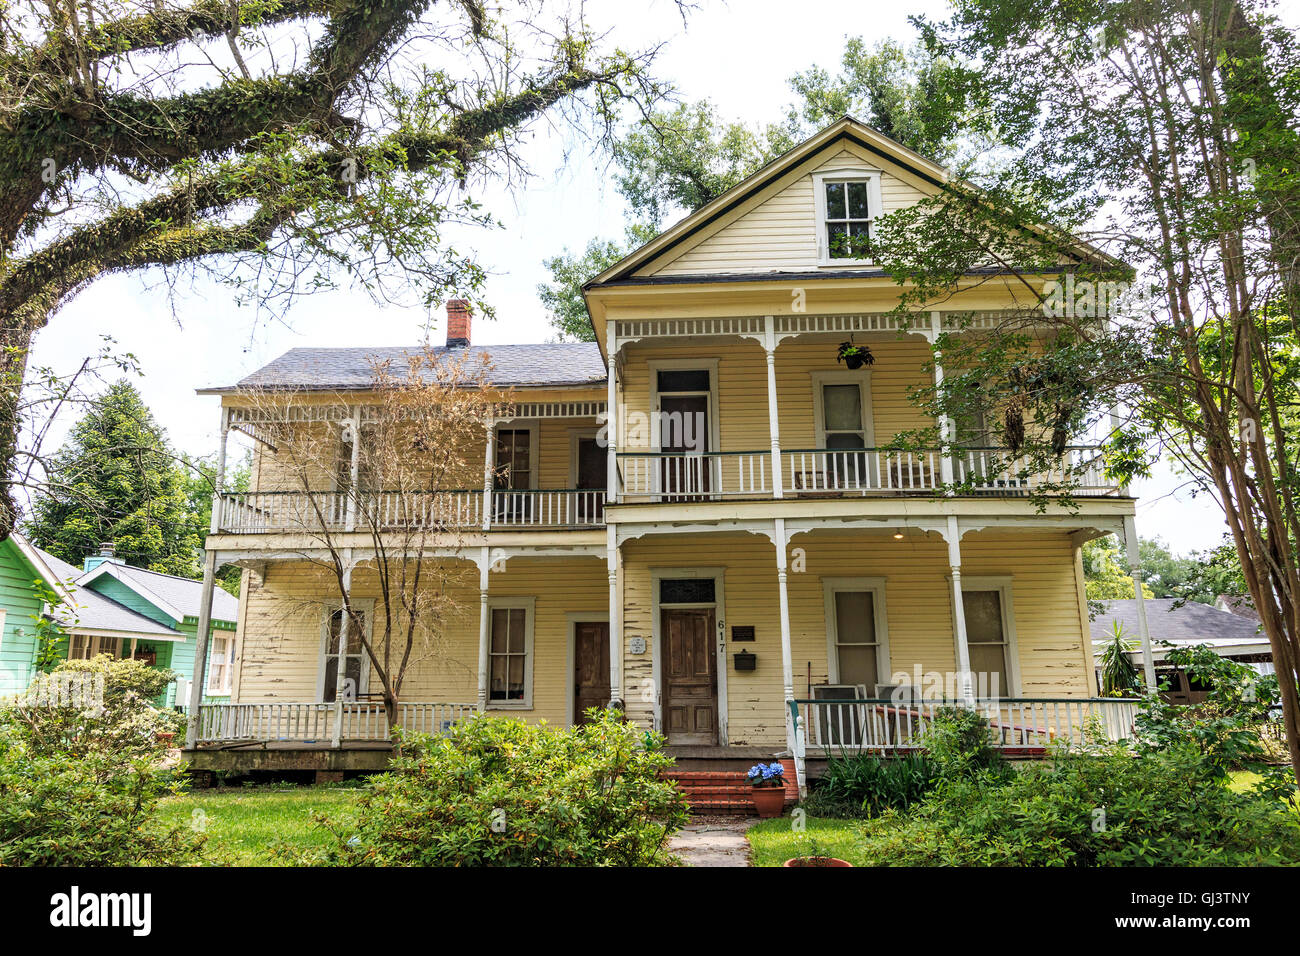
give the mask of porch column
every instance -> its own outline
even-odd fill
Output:
[[[775,366],[775,350],[777,342],[775,332],[775,317],[768,314],[765,318],[765,347],[767,371],[767,388],[773,495],[778,499],[783,497],[783,477],[782,473],[779,428],[779,416]]]
[[[941,480],[945,487],[945,493],[950,496],[956,494],[953,488],[954,480],[954,469],[952,457],[952,443],[955,437],[951,420],[946,414],[941,414],[938,418],[940,445],[940,458]],[[944,372],[940,353],[937,348],[937,341],[942,329],[941,312],[931,311],[931,332],[927,337],[936,348],[934,354],[934,377],[936,390],[942,394],[944,380]]]
[[[346,549],[343,556],[344,566],[342,577],[342,587],[345,595],[340,623],[336,662],[336,675],[334,693],[335,717],[331,746],[337,750],[341,745],[343,731],[344,709],[343,705],[348,697],[346,686],[346,661],[351,621],[348,609],[351,604],[351,589],[353,566],[351,549]],[[354,688],[354,695],[359,688]],[[356,437],[354,433],[354,449]]]
[[[618,451],[618,438],[619,412],[617,406],[617,355],[618,345],[615,320],[608,319],[606,331],[607,378],[607,402],[606,425],[607,451],[607,475],[606,502],[615,503],[619,500],[617,455]]]
[[[350,467],[349,478],[350,482],[348,499],[345,504],[346,510],[346,529],[353,532],[356,527],[358,504],[360,468],[361,438],[361,415],[359,406],[351,406],[349,410],[352,435]]]
[[[1143,651],[1143,662],[1144,678],[1148,694],[1155,694],[1157,690],[1156,677],[1140,570],[1139,540],[1135,528],[1135,518],[1126,515],[1123,519],[1123,526],[1127,557],[1135,593],[1140,638]]]
[[[490,617],[488,603],[488,596],[490,565],[489,549],[485,546],[481,551],[479,562],[480,581],[479,586],[479,602],[480,606],[479,629],[477,708],[480,713],[485,711],[488,698],[488,674],[490,627]]]
[[[487,421],[486,431],[483,488],[483,500],[482,529],[486,531],[491,528],[492,498],[495,474],[495,466],[496,448],[495,441],[496,425],[495,418],[489,414]]]
[[[230,417],[230,410],[223,407],[221,415],[220,433],[216,473],[214,479],[213,500],[209,533],[214,534],[218,533],[221,527],[222,499],[226,464]]]
[[[615,527],[611,525],[607,527],[607,568],[609,592],[609,637],[610,681],[611,695],[609,705],[611,709],[624,710],[623,687],[623,636],[621,599],[618,586],[619,551]]]
[[[787,540],[785,518],[776,518],[774,523],[779,601],[783,689],[787,745],[792,757],[796,757],[796,781],[802,793],[805,783],[801,761],[797,760],[798,748],[794,718],[789,705],[794,699],[792,651],[788,591],[787,554]]]
[[[186,735],[186,748],[193,750],[197,741],[200,709],[203,690],[206,681],[207,653],[212,614],[216,565],[216,551],[207,550],[205,555],[195,647],[195,654],[193,678],[189,687]]]
[[[949,516],[947,533],[950,569],[953,597],[954,632],[960,699],[968,706],[973,706],[974,700],[968,640],[964,611],[961,575],[960,532],[956,516]]]

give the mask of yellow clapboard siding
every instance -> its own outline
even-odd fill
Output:
[[[827,152],[805,164],[800,175],[787,185],[770,187],[753,202],[748,203],[700,242],[684,250],[672,249],[640,272],[649,275],[674,275],[807,270],[819,269],[818,232],[813,174],[818,169],[853,170],[881,170],[880,189],[882,212],[886,214],[918,202],[926,196],[918,181],[896,164],[869,155],[854,147]]]
[[[338,599],[324,571],[305,562],[271,563],[264,582],[252,577],[245,593],[245,632],[241,635],[238,701],[316,701],[321,673],[322,621]],[[592,621],[603,619],[608,613],[608,583],[603,559],[517,558],[507,563],[507,571],[491,574],[489,593],[492,598],[535,597],[533,697],[531,709],[508,711],[525,718],[564,724],[571,680],[568,674],[568,614],[590,612]],[[400,695],[406,700],[473,703],[477,696],[478,624],[479,600],[476,569],[466,562],[451,571],[446,583],[457,611],[447,616],[444,634],[419,639]],[[356,599],[381,596],[372,574],[359,569],[353,582]],[[373,628],[376,639],[382,631],[383,611],[377,607]],[[378,690],[379,682],[372,671],[369,679],[371,692]],[[394,646],[399,655],[406,639],[399,637]]]

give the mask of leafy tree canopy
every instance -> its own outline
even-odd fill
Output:
[[[201,572],[198,561],[207,527],[192,509],[189,483],[160,426],[133,385],[124,378],[111,385],[103,398],[74,425],[68,439],[52,458],[47,482],[33,500],[33,514],[26,531],[33,542],[69,563],[80,565],[87,556],[96,553],[103,542],[113,542],[119,557],[133,566],[194,578]]]

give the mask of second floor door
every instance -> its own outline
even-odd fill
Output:
[[[664,456],[661,460],[660,487],[666,496],[677,500],[707,495],[713,484],[710,473],[709,436],[713,424],[710,420],[711,375],[708,369],[659,370],[657,374],[659,448]]]

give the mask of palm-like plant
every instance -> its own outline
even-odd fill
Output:
[[[1126,693],[1142,690],[1142,682],[1139,672],[1128,656],[1137,646],[1136,642],[1127,638],[1123,624],[1119,620],[1112,623],[1112,633],[1103,649],[1101,663],[1102,693],[1107,696],[1122,696]]]

